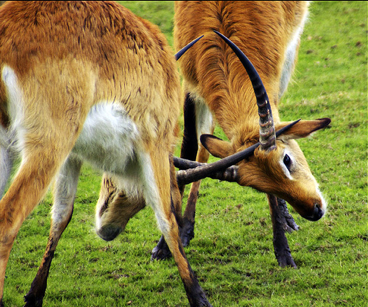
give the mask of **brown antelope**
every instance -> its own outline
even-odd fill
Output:
[[[184,79],[184,88],[186,95],[184,109],[184,135],[180,157],[206,163],[210,153],[214,156],[223,158],[253,145],[259,141],[261,145],[255,150],[253,155],[239,162],[233,171],[232,180],[243,186],[249,186],[267,194],[273,223],[275,254],[281,266],[296,266],[290,252],[284,231],[298,228],[287,209],[284,199],[304,218],[315,221],[321,218],[326,210],[326,204],[302,152],[294,139],[306,137],[317,130],[326,127],[331,119],[305,120],[300,121],[283,134],[276,137],[275,131],[288,124],[281,121],[277,107],[280,99],[286,89],[295,65],[302,31],[308,14],[308,2],[211,1],[175,1],[175,23],[174,34],[175,46],[178,50],[199,35],[204,35],[203,39],[188,51],[187,55],[179,63]],[[185,247],[193,236],[195,211],[200,181],[192,184],[184,216],[184,223],[181,237]],[[216,122],[223,130],[230,142],[221,140],[211,135]],[[248,63],[242,52],[247,56],[254,66]]]
[[[0,306],[4,305],[3,294],[6,265],[14,240],[24,220],[41,200],[51,182],[55,178],[53,211],[49,242],[39,270],[26,299],[26,306],[42,306],[49,266],[58,241],[72,214],[77,183],[82,162],[86,160],[109,175],[115,186],[125,193],[119,199],[119,205],[112,208],[101,206],[97,208],[97,233],[106,240],[111,240],[122,230],[121,226],[147,203],[154,211],[160,228],[176,261],[191,306],[210,306],[189,265],[180,241],[177,223],[171,206],[180,207],[180,195],[176,182],[172,154],[175,138],[174,133],[181,107],[179,79],[173,56],[164,36],[157,27],[134,15],[128,10],[113,2],[28,2],[8,2],[0,8],[0,168],[1,172],[0,187],[3,192],[15,154],[20,155],[21,163],[9,188],[0,202]],[[116,225],[110,211],[118,212],[123,220]]]

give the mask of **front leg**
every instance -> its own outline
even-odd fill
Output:
[[[185,98],[184,107],[184,132],[181,150],[181,157],[192,161],[196,160],[198,148],[198,143],[196,126],[195,102],[191,97],[189,93],[187,93]],[[194,236],[194,223],[195,207],[197,196],[188,202],[186,209],[186,217],[179,223],[181,240],[182,240],[183,246],[187,246],[189,242]],[[162,260],[171,257],[171,253],[162,235],[156,247],[152,251],[151,259]],[[185,185],[179,187],[180,192],[182,197],[184,193]],[[181,201],[180,203],[180,217],[181,215]],[[178,216],[178,211],[176,208],[176,216]],[[194,194],[198,196],[198,193]],[[191,199],[190,195],[188,199]]]
[[[199,139],[200,135],[207,133],[213,134],[214,128],[214,122],[210,110],[202,98],[198,97],[194,99],[191,94],[187,94],[185,102],[184,115],[184,134],[181,152],[181,158],[192,160],[195,160],[202,163],[207,163],[209,156],[209,152],[200,144]],[[201,181],[197,181],[192,183],[188,197],[187,205],[184,214],[183,223],[183,227],[181,231],[181,239],[184,246],[188,246],[191,240],[194,236],[194,229],[196,204],[199,194],[199,190]],[[180,187],[182,192],[184,187]]]
[[[295,268],[297,267],[293,259],[288,243],[287,239],[285,235],[285,231],[290,232],[299,228],[288,211],[284,200],[280,199],[273,195],[269,194],[267,196],[268,198],[270,209],[273,227],[273,242],[275,255],[278,262],[281,267],[290,266]]]
[[[171,186],[171,211],[174,213],[175,219],[179,227],[179,233],[183,233],[182,232],[183,221],[181,213],[182,210],[181,205],[182,201],[181,200],[181,196],[176,184],[176,173],[173,167],[170,172]],[[151,260],[163,260],[171,257],[172,255],[163,235],[162,235],[156,247],[152,251]],[[170,156],[171,162],[169,163],[173,163],[172,156]]]
[[[63,166],[56,180],[54,191],[54,203],[52,211],[52,220],[48,242],[41,264],[33,281],[30,289],[25,298],[25,307],[41,307],[43,303],[43,299],[47,286],[47,280],[52,260],[59,240],[63,232],[66,228],[72,217],[74,202],[77,186],[80,170],[82,164],[79,159],[69,157]]]
[[[289,212],[287,206],[286,202],[283,199],[277,198],[277,200],[279,208],[281,215],[285,220],[283,223],[284,227],[283,225],[284,230],[290,233],[294,231],[295,231],[299,230],[299,226],[298,226],[293,218]]]
[[[159,227],[161,231],[177,265],[179,273],[183,283],[190,305],[194,307],[203,306],[209,307],[211,306],[207,299],[204,291],[200,286],[198,281],[188,262],[179,235],[179,229],[175,212],[175,208],[173,196],[178,194],[173,192],[173,190],[179,192],[179,190],[176,184],[175,173],[174,167],[172,162],[165,165],[164,162],[163,156],[158,155],[156,159],[154,154],[152,153],[151,158],[157,183],[161,182],[161,185],[157,187],[160,194],[160,198],[159,202],[150,201],[150,193],[146,192],[147,198],[147,203],[151,203],[157,219]],[[167,178],[170,177],[171,187],[167,185]],[[168,168],[172,169],[170,174],[168,177]],[[165,176],[166,171],[166,180],[159,179]]]
[[[184,105],[184,131],[183,140],[181,148],[181,158],[192,160],[196,160],[198,149],[198,140],[196,122],[195,101],[191,97],[189,93],[187,93]],[[184,215],[183,224],[180,235],[182,242],[183,246],[188,246],[190,241],[194,236],[195,210],[196,203],[198,196],[200,182],[196,182],[192,184],[188,198],[187,204]],[[178,186],[183,196],[184,188],[185,186]]]

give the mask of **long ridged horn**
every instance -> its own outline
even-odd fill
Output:
[[[182,185],[197,181],[208,177],[213,179],[217,179],[225,181],[233,182],[238,180],[238,168],[235,164],[253,155],[254,151],[260,144],[260,142],[232,155],[212,163],[201,163],[180,158],[174,157],[174,166],[182,170],[177,172],[176,179],[179,185]],[[276,136],[278,137],[300,121],[300,118],[298,120],[282,128],[276,132]]]
[[[173,157],[175,167],[179,168],[180,170],[176,172],[176,177],[178,185],[185,185],[195,181],[197,181],[197,175],[199,180],[205,178],[200,174],[201,170],[196,168],[204,167],[209,164],[201,163],[181,158]],[[206,177],[223,181],[232,182],[238,182],[238,166],[233,165],[222,171],[218,171],[210,174]],[[199,175],[195,174],[199,172]]]
[[[235,164],[253,155],[254,151],[261,144],[258,142],[242,151],[217,161],[209,164],[192,161],[180,158],[174,157],[174,166],[182,170],[177,172],[176,178],[179,185],[183,185],[203,179],[207,177],[214,179],[217,179],[225,181],[233,182],[238,180],[238,168]],[[275,133],[277,137],[284,133],[294,125],[300,121],[300,119],[282,128]]]
[[[179,60],[182,55],[191,47],[199,40],[205,35],[203,35],[199,37],[194,40],[188,44],[176,53],[175,56],[176,61]]]
[[[260,127],[260,136],[259,140],[260,144],[262,150],[272,150],[276,148],[276,140],[275,129],[273,120],[271,107],[269,101],[265,88],[259,75],[253,65],[250,61],[238,47],[230,40],[219,32],[213,31],[217,34],[228,44],[237,56],[246,70],[252,83],[256,98],[257,99],[258,111],[260,119],[259,121]]]

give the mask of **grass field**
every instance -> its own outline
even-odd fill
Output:
[[[237,185],[207,179],[203,181],[196,216],[196,236],[185,250],[190,263],[213,306],[367,306],[368,298],[367,283],[368,279],[367,146],[367,2],[312,2],[310,18],[303,34],[296,74],[281,103],[280,114],[283,120],[309,119],[329,117],[333,120],[329,128],[299,142],[329,204],[327,215],[320,221],[313,223],[303,219],[289,208],[301,230],[287,235],[297,269],[279,267],[273,253],[271,220],[265,195]],[[98,238],[94,231],[94,207],[98,197],[101,175],[85,164],[79,183],[73,219],[61,239],[52,264],[43,306],[188,306],[187,298],[173,259],[160,262],[150,262],[150,253],[160,236],[152,210],[148,208],[137,214],[129,223],[125,232],[112,242],[107,243]],[[4,301],[6,307],[21,306],[36,273],[46,245],[50,224],[51,194],[45,199],[25,221],[15,242],[8,265],[5,284]],[[173,2],[123,2],[135,13],[159,25],[172,45]],[[216,130],[215,134],[222,137],[222,131]]]

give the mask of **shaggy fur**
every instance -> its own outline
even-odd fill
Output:
[[[27,306],[41,306],[46,287],[47,276],[57,243],[72,215],[76,186],[82,161],[86,160],[112,177],[118,189],[127,193],[128,201],[124,198],[109,209],[97,207],[97,231],[104,239],[113,239],[125,225],[128,219],[147,204],[155,211],[159,227],[162,231],[176,262],[191,305],[209,305],[187,261],[179,239],[177,222],[171,207],[173,201],[176,207],[180,206],[180,197],[174,174],[174,167],[170,157],[174,146],[177,121],[181,108],[181,95],[179,79],[173,55],[164,36],[157,27],[138,17],[114,2],[32,2],[8,2],[0,8],[0,100],[1,146],[0,169],[5,171],[0,175],[8,177],[14,151],[18,153],[23,161],[10,187],[0,202],[0,306],[2,299],[6,266],[15,237],[24,220],[41,200],[51,182],[55,177],[54,202],[49,241],[39,270],[26,297]],[[7,178],[1,178],[0,185],[1,191]]]
[[[175,3],[175,25],[174,32],[175,46],[178,50],[201,34],[205,36],[188,51],[188,56],[178,62],[184,77],[185,93],[191,99],[190,104],[194,105],[194,114],[190,114],[192,121],[185,119],[185,131],[200,131],[200,123],[211,122],[201,117],[207,114],[199,111],[205,101],[214,118],[213,131],[215,122],[223,129],[230,142],[226,142],[212,137],[202,137],[207,149],[212,155],[222,158],[246,148],[258,142],[259,138],[259,115],[253,88],[246,71],[233,51],[214,31],[215,30],[226,36],[241,49],[253,64],[261,77],[269,98],[276,130],[288,124],[281,122],[278,110],[279,99],[286,89],[295,66],[301,34],[308,15],[308,3],[287,1],[283,2],[241,1],[181,1]],[[305,157],[294,139],[307,136],[329,124],[329,119],[309,121],[301,121],[276,141],[277,149],[269,152],[257,149],[253,157],[239,163],[239,185],[248,186],[271,195],[275,195],[287,201],[305,218],[316,220],[322,216],[326,209],[326,203],[319,191],[317,182],[310,171]],[[195,205],[198,193],[199,182],[192,185],[184,218],[194,224]],[[206,162],[209,154],[200,143],[196,161]],[[281,163],[286,154],[290,154],[292,167],[290,171]],[[186,144],[191,144],[191,148],[197,147],[187,139],[182,148],[182,152],[185,156],[190,157]],[[200,137],[192,134],[192,139]]]

